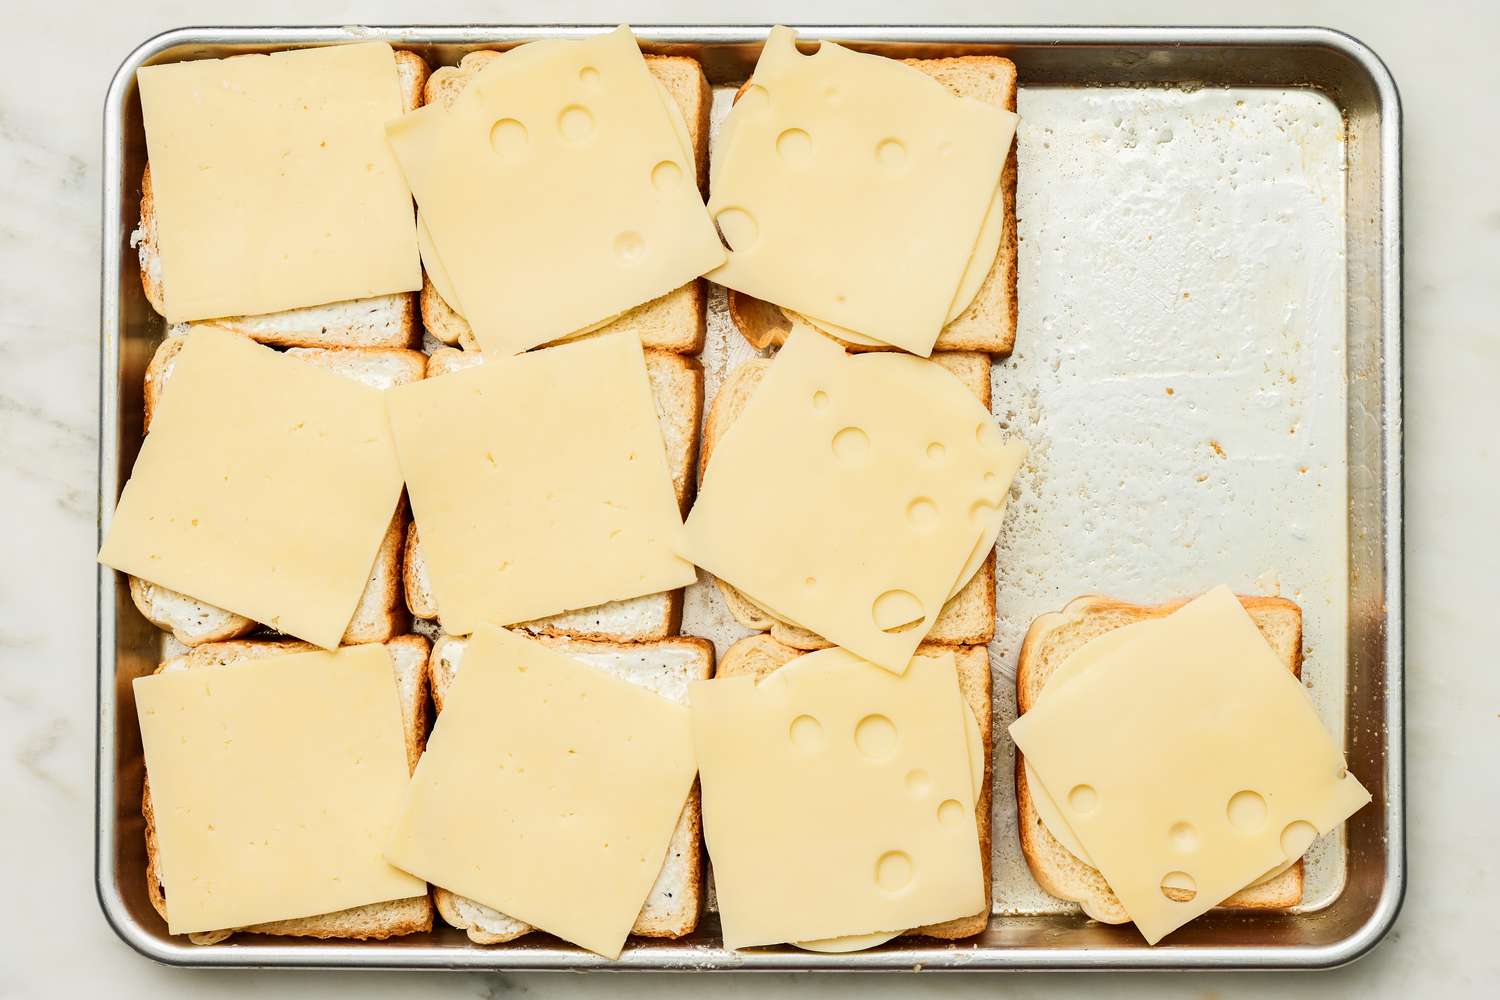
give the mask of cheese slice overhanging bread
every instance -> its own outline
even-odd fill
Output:
[[[431,930],[434,912],[429,894],[411,898],[370,904],[331,913],[188,935],[191,942],[200,945],[218,944],[237,932],[303,937],[376,940]],[[414,769],[426,744],[427,728],[426,703],[429,643],[418,635],[402,635],[384,643],[391,657],[401,709],[409,769]],[[315,651],[317,647],[301,641],[244,640],[203,645],[160,664],[157,673],[229,665],[286,654]],[[145,822],[148,897],[159,914],[166,920],[166,894],[171,890],[163,883],[148,774],[143,792],[142,811]]]
[[[598,334],[628,330],[638,335],[644,347],[686,354],[697,353],[704,343],[706,316],[706,292],[701,280],[695,280],[667,294],[632,309],[593,332]],[[684,56],[645,55],[647,67],[681,110],[693,151],[700,191],[706,184],[711,91],[698,61]],[[467,350],[479,349],[467,322],[446,302],[425,273],[420,297],[422,321],[427,332],[446,345],[461,344]],[[425,83],[425,103],[450,104],[479,72],[502,53],[483,49],[465,55],[458,66],[438,68]]]
[[[377,552],[367,583],[341,642],[345,645],[383,641],[402,632],[409,624],[401,593],[401,561],[409,520],[404,498],[395,513]],[[129,587],[133,601],[144,617],[188,646],[246,636],[259,626],[253,620],[167,588],[132,576]],[[383,389],[421,379],[427,370],[427,357],[419,352],[400,348],[292,348],[285,353],[375,388]],[[170,379],[177,354],[187,339],[182,336],[170,336],[160,344],[146,370],[144,390],[144,428],[148,433],[155,408]]]
[[[686,636],[633,644],[544,636],[539,641],[598,670],[643,687],[674,702],[686,705],[689,682],[709,678],[713,673],[714,653],[712,644],[704,639]],[[673,835],[660,873],[630,933],[640,937],[678,938],[693,932],[702,913],[704,873],[699,790],[695,781]],[[476,945],[510,942],[534,930],[532,926],[485,905],[435,886],[434,897],[438,912],[450,926],[463,930]],[[432,648],[429,672],[434,705],[441,713],[445,694],[461,665],[468,639],[444,636]]]
[[[1054,672],[1078,649],[1092,639],[1123,626],[1167,615],[1186,604],[1182,601],[1150,606],[1132,604],[1098,596],[1083,596],[1069,603],[1061,612],[1040,616],[1031,626],[1020,650],[1016,682],[1018,713],[1024,714],[1036,701]],[[1022,850],[1037,882],[1050,895],[1078,903],[1089,917],[1111,925],[1129,922],[1130,918],[1098,870],[1076,857],[1043,825],[1029,787],[1023,755],[1017,750],[1015,768],[1019,836]],[[1272,648],[1293,674],[1300,677],[1302,654],[1302,614],[1295,602],[1279,597],[1240,596],[1240,601]],[[1235,909],[1282,909],[1300,903],[1303,890],[1303,863],[1299,861],[1280,874],[1246,888],[1225,900],[1220,907]]]
[[[254,316],[224,317],[213,323],[272,346],[315,347],[417,347],[420,339],[416,293],[406,292],[312,306]],[[137,248],[142,282],[147,299],[158,313],[164,313],[162,261],[158,250],[157,223],[149,162],[141,181],[140,217],[137,230],[132,235],[132,245]],[[405,111],[421,107],[423,91],[430,75],[428,64],[413,52],[398,50],[394,53]],[[181,332],[187,324],[175,324],[170,332]]]
[[[960,691],[978,723],[984,746],[984,777],[975,808],[984,878],[985,909],[976,914],[910,930],[907,935],[953,940],[969,937],[986,930],[989,922],[992,898],[991,854],[992,838],[992,770],[993,766],[992,683],[987,647],[924,642],[917,648],[916,655],[932,655],[950,651],[954,654]],[[778,641],[770,635],[753,635],[739,640],[726,651],[714,674],[718,678],[745,676],[760,680],[806,652]]]
[[[681,514],[686,514],[696,485],[697,433],[703,406],[703,372],[695,358],[649,348],[643,353],[662,432],[668,467]],[[665,639],[679,631],[683,592],[676,590],[610,602],[594,607],[565,612],[515,626],[537,635],[559,635],[618,642]],[[440,615],[414,522],[406,540],[402,574],[407,607],[416,618],[435,619]],[[442,347],[432,354],[427,371],[430,378],[483,363],[483,354]]]
[[[1017,168],[1014,144],[1001,174],[1000,186],[1004,219],[1000,244],[993,264],[971,304],[943,328],[936,341],[934,351],[981,351],[996,355],[1008,355],[1013,351],[1017,321],[1017,271],[1018,249],[1015,209]],[[903,62],[929,75],[958,94],[991,103],[1012,111],[1016,110],[1017,80],[1015,63],[1004,57],[972,55],[937,59],[908,59]],[[791,320],[778,306],[735,291],[729,291],[730,316],[743,336],[758,349],[783,343],[790,332]],[[850,351],[890,349],[840,341]]]
[[[994,636],[996,597],[995,554],[991,552],[969,582],[943,606],[926,638],[928,642],[963,645],[987,644]],[[706,472],[714,447],[739,416],[772,363],[767,359],[753,359],[736,368],[720,387],[704,425],[700,475]],[[743,626],[768,633],[780,643],[802,650],[815,650],[830,645],[825,639],[801,627],[785,621],[748,600],[739,590],[722,580],[714,578],[732,616]],[[991,372],[989,355],[979,352],[935,351],[930,360],[946,368],[969,388],[987,411],[991,405]]]

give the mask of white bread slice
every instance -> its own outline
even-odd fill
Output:
[[[639,685],[678,704],[686,704],[689,682],[709,678],[713,672],[714,651],[711,642],[695,637],[677,637],[653,642],[627,644],[542,636],[539,641],[608,674]],[[644,904],[631,933],[643,937],[681,938],[695,929],[703,907],[704,874],[699,793],[696,781],[671,839],[663,867]],[[495,944],[513,940],[534,930],[532,926],[468,898],[434,886],[436,908],[447,923],[466,932],[470,940],[478,944]],[[440,714],[447,689],[461,664],[468,639],[444,636],[433,646],[429,673],[434,704]]]
[[[1060,612],[1040,616],[1031,626],[1020,650],[1016,682],[1018,714],[1029,710],[1056,669],[1089,640],[1125,625],[1167,615],[1181,607],[1186,600],[1146,607],[1093,595],[1076,598]],[[1030,793],[1022,754],[1017,750],[1015,764],[1019,834],[1022,851],[1039,885],[1052,896],[1079,903],[1089,917],[1111,925],[1129,922],[1129,916],[1100,873],[1062,846],[1041,821]],[[1278,656],[1295,676],[1300,676],[1302,653],[1302,612],[1293,601],[1277,597],[1242,596],[1238,598]],[[1303,864],[1299,861],[1280,875],[1236,893],[1221,904],[1221,908],[1262,910],[1289,908],[1302,900]]]
[[[995,556],[992,551],[971,580],[942,607],[925,641],[958,645],[983,645],[993,638],[995,627]],[[754,359],[739,366],[724,382],[714,399],[705,424],[699,473],[705,475],[715,446],[737,418],[770,367],[770,359]],[[781,643],[803,650],[823,648],[830,644],[819,635],[785,621],[756,606],[728,582],[714,578],[732,616],[744,627],[767,632]],[[987,411],[991,405],[991,373],[989,356],[982,352],[935,352],[930,359],[946,368],[969,388]]]
[[[1001,186],[1005,222],[995,261],[971,304],[941,330],[933,349],[940,351],[981,351],[1000,356],[1009,355],[1014,347],[1018,311],[1016,289],[1018,249],[1015,208],[1017,171],[1014,145],[1002,171]],[[935,78],[959,95],[972,97],[1012,111],[1016,110],[1017,82],[1015,63],[1000,56],[971,55],[947,58],[902,60],[907,64]],[[729,313],[739,331],[758,349],[783,343],[790,331],[790,321],[778,307],[733,290],[729,292]],[[884,350],[866,345],[843,343],[848,351]]]
[[[985,908],[974,915],[913,929],[904,936],[920,936],[951,940],[969,937],[984,931],[988,927],[992,904],[991,852],[992,842],[992,779],[994,740],[992,721],[992,678],[987,647],[981,646],[962,646],[925,642],[916,649],[918,655],[933,655],[944,652],[954,653],[960,691],[979,724],[985,747],[982,789],[975,810],[979,834],[985,893]],[[739,640],[726,651],[715,673],[716,677],[749,676],[759,680],[806,652],[782,643],[767,635],[753,635]]]
[[[218,944],[237,932],[320,938],[382,939],[431,930],[434,912],[428,894],[413,898],[364,905],[332,913],[188,935],[194,945]],[[425,745],[427,733],[426,699],[429,643],[417,635],[403,635],[384,644],[390,653],[401,706],[409,769],[414,769]],[[157,673],[224,665],[317,649],[309,643],[290,640],[244,640],[204,645],[161,663]],[[148,775],[143,791],[142,808],[147,849],[147,894],[158,913],[166,920],[166,889],[160,877],[159,854]]]
[[[695,280],[665,295],[634,308],[599,329],[598,334],[626,330],[637,333],[644,347],[694,355],[703,347],[706,325],[706,293],[702,280]],[[711,91],[698,61],[685,56],[646,55],[647,68],[667,90],[683,114],[693,148],[700,190],[706,186]],[[429,334],[446,345],[461,344],[468,350],[478,350],[468,323],[449,306],[425,275],[420,299],[423,325]],[[478,72],[501,53],[481,49],[467,54],[456,67],[441,67],[433,73],[426,85],[425,103],[451,104]]]
[[[675,492],[681,513],[686,514],[696,485],[697,433],[703,406],[703,372],[696,359],[665,351],[645,350],[645,359]],[[628,642],[662,639],[677,633],[681,621],[682,592],[677,590],[615,601],[589,608],[561,613],[516,626],[534,634],[564,635],[605,641]],[[439,611],[414,523],[408,532],[402,573],[408,610],[419,619],[438,619]],[[440,347],[430,358],[427,376],[434,377],[482,363],[485,357],[477,352]]]
[[[400,580],[401,556],[408,520],[404,498],[395,512],[375,558],[368,581],[342,640],[343,645],[383,641],[405,629],[409,623],[402,605]],[[236,638],[253,632],[258,624],[246,617],[132,576],[129,587],[134,604],[150,622],[190,646]],[[292,348],[285,353],[381,390],[423,378],[428,360],[420,352],[395,348]],[[146,370],[144,390],[145,411],[144,428],[148,433],[155,408],[171,377],[176,357],[187,338],[173,335],[160,344]]]
[[[274,346],[341,347],[416,347],[420,338],[416,293],[405,292],[299,308],[261,315],[219,318],[214,323]],[[141,185],[140,220],[131,240],[138,252],[141,280],[148,301],[158,313],[164,313],[163,278],[149,162],[143,173]],[[421,106],[421,97],[430,72],[426,61],[413,52],[398,50],[395,54],[405,110],[413,110]],[[180,332],[186,324],[174,324],[170,332]]]

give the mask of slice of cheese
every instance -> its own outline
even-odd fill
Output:
[[[417,215],[417,237],[422,263],[435,289],[449,307],[462,318],[463,311],[459,304],[456,291],[440,258],[437,254],[436,247],[420,213]],[[680,107],[658,78],[653,76],[652,80],[667,112],[670,117],[683,153],[683,164],[695,164],[695,155],[690,135]],[[598,324],[579,331],[580,335],[610,320],[606,318]]]
[[[446,632],[465,635],[484,622],[503,625],[685,586],[697,578],[692,564],[678,556],[683,530],[639,340],[620,332],[507,358],[388,392],[390,418],[431,581]]]
[[[903,931],[887,931],[864,934],[797,941],[790,942],[797,948],[820,953],[841,954],[871,949],[900,936]],[[971,785],[975,802],[979,801],[983,789],[985,761],[984,756],[984,744],[978,721],[969,705],[965,701],[961,712],[969,757]]]
[[[725,945],[734,948],[895,931],[973,914],[984,907],[983,875],[975,816],[971,767],[963,729],[962,699],[951,654],[914,658],[903,674],[881,670],[846,651],[834,648],[804,656],[757,683],[746,677],[697,682],[690,688],[694,737],[701,773],[705,835],[713,863]]]
[[[925,357],[958,299],[969,259],[974,256],[1018,119],[1014,113],[954,93],[921,72],[890,59],[854,52],[827,41],[811,57],[799,54],[792,30],[778,26],[767,40],[748,90],[732,109],[718,144],[709,208],[732,250],[724,266],[708,275],[721,284]]]
[[[396,61],[388,43],[368,43],[143,67],[137,73],[151,170],[167,319],[172,322],[261,313],[419,289],[421,284],[411,196],[385,138],[385,124],[403,113]]]
[[[175,361],[170,390],[162,396],[99,553],[99,562],[327,648],[337,646],[359,601],[402,491],[402,479],[380,391],[219,329],[204,326],[191,332]]]
[[[1368,791],[1346,770],[1342,754],[1319,721],[1305,690],[1284,668],[1230,590],[1221,586],[1164,618],[1132,626],[1132,636],[1118,642],[1107,666],[1086,670],[1040,700],[1011,726],[1011,734],[1066,822],[1149,943],[1153,943],[1278,866],[1302,854],[1315,835],[1328,832],[1371,799]]]
[[[409,795],[386,852],[391,862],[432,882],[603,955],[617,957],[659,871],[696,773],[688,709],[501,628],[484,626],[474,634],[411,784]]]
[[[1120,627],[1095,637],[1068,657],[1054,672],[1038,695],[1038,702],[1073,682],[1101,663],[1108,664],[1112,655],[1135,638],[1133,630],[1147,622],[1139,622]],[[1033,805],[1043,825],[1065,850],[1092,867],[1097,867],[1075,834],[1050,793],[1035,772],[1029,760],[1023,762]],[[1279,875],[1297,862],[1300,855],[1289,858],[1250,883],[1248,887],[1261,884]]]
[[[486,352],[512,354],[568,336],[689,282],[724,261],[724,251],[694,183],[695,165],[629,30],[625,28],[578,42],[551,41],[526,44],[490,62],[448,108],[433,104],[390,124],[389,140],[414,193],[456,302]]]
[[[772,612],[886,668],[903,670],[982,539],[989,534],[1025,452],[1023,444],[1004,441],[991,416],[956,378],[936,364],[895,352],[849,356],[830,341],[804,328],[794,331],[744,410],[719,443],[687,525],[685,555]],[[796,468],[793,480],[778,473]]]
[[[386,863],[381,854],[409,782],[403,725],[389,652],[381,645],[368,645],[137,678],[133,683],[154,812],[171,934],[224,929],[326,913],[366,904],[425,895],[426,883]]]
[[[949,308],[945,323],[952,322],[971,304],[993,266],[1002,236],[1005,218],[1003,188],[997,187],[985,212],[980,232],[973,251],[965,267],[959,287]],[[845,327],[823,320],[805,317],[793,310],[782,308],[789,320],[805,322],[824,332],[837,337],[849,343],[866,346],[883,346],[882,342]]]

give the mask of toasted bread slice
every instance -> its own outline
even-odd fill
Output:
[[[925,642],[916,649],[919,656],[950,652],[954,653],[960,690],[979,724],[984,743],[984,777],[976,808],[986,903],[984,910],[973,915],[913,929],[906,936],[922,936],[950,940],[972,937],[988,927],[992,903],[991,855],[992,839],[992,777],[994,741],[992,727],[992,679],[987,648],[983,646],[962,646]],[[750,676],[758,680],[807,652],[780,642],[768,635],[755,635],[738,640],[725,653],[715,673],[716,677]]]
[[[960,645],[981,645],[993,639],[995,624],[996,588],[995,557],[993,551],[968,583],[943,606],[925,640],[932,642]],[[705,474],[715,446],[737,418],[772,364],[769,359],[752,359],[733,371],[718,391],[705,423],[700,468]],[[733,617],[744,627],[768,632],[781,643],[802,650],[824,648],[830,644],[816,634],[781,619],[760,608],[730,584],[714,578]],[[969,388],[987,411],[991,404],[990,358],[980,352],[937,352],[930,359],[946,368]]]
[[[712,676],[715,649],[707,640],[694,637],[678,637],[646,643],[601,642],[561,637],[540,637],[539,641],[608,674],[639,685],[667,699],[685,705],[690,682]],[[696,781],[672,836],[663,866],[630,933],[642,937],[680,938],[694,931],[702,911],[704,891],[704,869],[699,792]],[[438,911],[447,923],[466,932],[470,940],[478,944],[506,943],[533,931],[532,926],[468,898],[434,886],[434,896]],[[432,648],[429,673],[434,704],[440,713],[447,690],[460,666],[468,639],[444,636]]]
[[[706,293],[702,280],[695,280],[663,296],[633,308],[596,331],[602,333],[630,330],[639,336],[644,347],[693,355],[703,347],[706,325]],[[646,55],[646,66],[664,87],[682,112],[692,145],[699,189],[706,187],[711,91],[698,60],[683,56]],[[462,344],[467,351],[479,348],[468,323],[446,302],[425,274],[420,298],[423,325],[428,333],[446,345]],[[432,74],[425,89],[425,103],[450,104],[467,86],[475,75],[502,53],[482,49],[466,54],[457,67],[442,67]]]
[[[1088,641],[1121,626],[1168,615],[1187,601],[1148,606],[1131,604],[1098,596],[1083,596],[1072,601],[1060,612],[1040,616],[1030,627],[1020,650],[1016,683],[1018,713],[1029,711],[1055,670]],[[1022,754],[1017,750],[1015,766],[1019,834],[1022,850],[1037,882],[1050,895],[1079,903],[1087,915],[1104,923],[1119,924],[1131,920],[1101,874],[1062,846],[1040,820],[1029,788]],[[1302,653],[1302,613],[1298,605],[1281,597],[1239,597],[1241,602],[1276,653],[1294,675],[1300,676]],[[1291,907],[1302,900],[1303,864],[1299,861],[1280,875],[1236,893],[1221,904],[1222,908],[1263,910]]]
[[[382,939],[431,930],[434,910],[428,894],[417,897],[371,904],[326,914],[188,935],[193,944],[218,944],[237,932],[318,938]],[[414,769],[425,746],[427,731],[426,701],[429,643],[418,635],[402,635],[385,643],[390,653],[401,707],[409,769]],[[157,673],[233,664],[275,656],[316,650],[311,644],[292,640],[246,640],[203,645],[160,664]],[[142,812],[145,820],[147,892],[156,911],[166,920],[166,888],[161,880],[158,845],[148,776],[143,792]]]
[[[385,641],[410,625],[402,600],[401,577],[402,554],[408,521],[404,498],[397,508],[372,565],[371,574],[341,642],[345,645]],[[258,627],[253,620],[133,576],[129,586],[133,601],[144,617],[188,646],[246,636]],[[421,379],[426,371],[427,357],[416,351],[394,348],[293,348],[285,353],[381,390]],[[161,342],[145,374],[145,428],[148,432],[155,408],[171,377],[176,356],[187,339],[176,335]]]
[[[645,359],[675,492],[681,513],[687,513],[696,486],[697,434],[703,407],[703,371],[695,359],[664,351],[645,350]],[[667,638],[679,630],[683,594],[677,590],[611,602],[594,607],[561,613],[516,626],[534,634],[562,635],[616,642],[648,641]],[[414,523],[408,535],[402,572],[407,606],[414,616],[424,619],[439,618],[439,611]],[[477,352],[440,347],[429,360],[428,375],[434,377],[482,363],[485,356]]]
[[[330,347],[416,347],[420,341],[416,293],[402,292],[392,294],[312,306],[253,316],[227,317],[214,320],[215,324],[275,346]],[[132,235],[132,245],[137,248],[142,285],[149,303],[159,313],[164,314],[163,276],[149,162],[142,175],[139,225]],[[395,56],[405,110],[419,108],[430,70],[424,59],[412,52],[397,50]],[[171,332],[180,332],[187,324],[174,324]]]
[[[934,351],[979,351],[1002,356],[1009,355],[1014,347],[1017,319],[1017,270],[1018,248],[1015,211],[1017,170],[1014,144],[1000,176],[1004,223],[999,248],[990,271],[970,305],[942,329],[935,343]],[[1014,62],[999,56],[971,55],[949,58],[904,60],[907,64],[935,78],[957,94],[988,102],[1012,111],[1016,110],[1017,78]],[[759,349],[785,342],[792,323],[779,307],[733,290],[729,292],[729,312],[734,323],[749,342]],[[851,351],[885,350],[889,348],[843,343]]]

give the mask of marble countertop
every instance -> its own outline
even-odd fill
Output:
[[[0,996],[244,996],[262,990],[377,998],[567,993],[589,996],[770,995],[789,986],[787,977],[728,977],[216,973],[166,969],[137,956],[114,937],[97,909],[92,883],[93,641],[101,108],[107,80],[130,46],[163,29],[194,23],[336,23],[696,20],[711,12],[694,2],[574,3],[441,2],[299,3],[294,0],[100,3],[64,1],[7,8],[14,43],[0,64],[0,503],[10,527],[0,548],[10,572],[0,575],[0,783],[8,902],[0,916]],[[1490,125],[1500,74],[1491,49],[1500,29],[1500,8],[1478,2],[1421,4],[1259,1],[1249,15],[1256,23],[1327,24],[1359,36],[1385,58],[1401,87],[1405,112],[1407,649],[1409,891],[1400,921],[1384,945],[1354,966],[1323,974],[820,978],[798,984],[821,995],[905,996],[923,989],[951,996],[1078,994],[1226,997],[1345,995],[1487,996],[1500,972],[1491,923],[1500,888],[1495,849],[1500,823],[1500,678],[1491,649],[1500,597],[1500,535],[1493,527],[1500,485],[1492,427],[1499,423],[1500,191],[1494,183],[1500,140]],[[1002,6],[952,1],[926,4],[921,17],[935,22],[1236,23],[1231,10],[1186,0],[1055,4],[1018,0]],[[711,10],[722,21],[856,22],[913,19],[916,4],[769,2]]]

